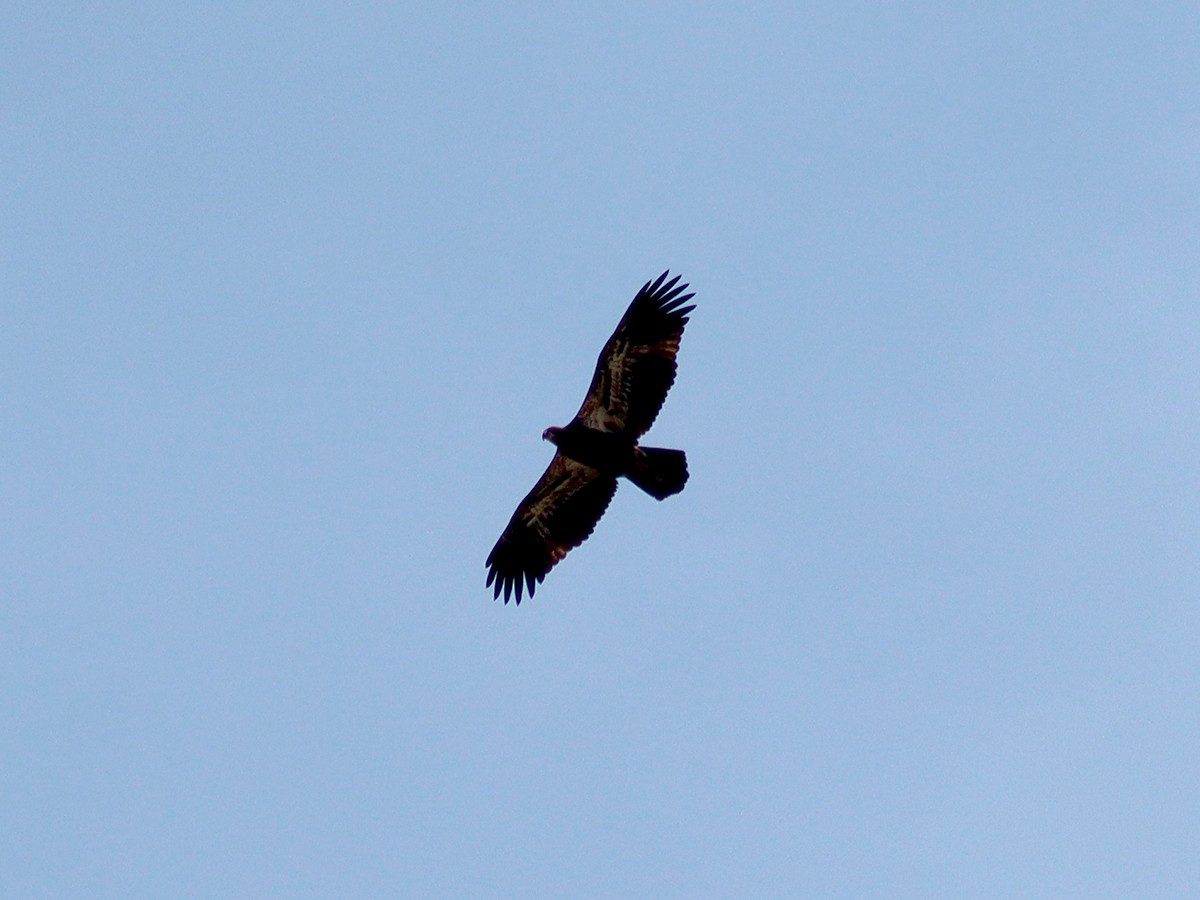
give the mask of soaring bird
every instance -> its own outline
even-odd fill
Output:
[[[494,586],[494,599],[503,592],[506,605],[515,588],[516,604],[521,603],[523,586],[531,597],[550,569],[591,534],[615,493],[618,478],[623,476],[659,501],[681,491],[689,478],[684,451],[639,446],[638,440],[651,428],[675,379],[680,339],[694,305],[683,305],[694,296],[677,276],[668,280],[669,270],[640,289],[602,350],[582,406],[567,426],[546,428],[542,436],[558,448],[549,466],[517,508],[484,564],[489,568],[487,586]]]

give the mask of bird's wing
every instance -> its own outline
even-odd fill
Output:
[[[616,479],[566,457],[557,452],[550,465],[534,487],[519,505],[485,563],[490,568],[487,586],[495,584],[494,597],[498,598],[503,590],[506,605],[515,586],[517,604],[521,602],[523,585],[530,597],[552,567],[589,536],[606,509],[616,489]]]
[[[676,359],[682,334],[694,305],[683,306],[695,294],[685,292],[688,284],[678,284],[680,276],[667,280],[668,272],[664,272],[657,280],[645,284],[635,297],[600,354],[591,384],[576,418],[592,428],[626,434],[635,439],[650,429],[676,376]]]

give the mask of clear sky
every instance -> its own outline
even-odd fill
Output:
[[[1200,888],[1200,25],[1194,2],[841,3],[9,4],[0,16],[0,510],[0,895],[7,897],[1196,897]],[[649,441],[689,451],[688,489],[660,504],[625,484],[597,530],[520,608],[492,602],[483,559],[552,453],[539,434],[574,415],[602,344],[639,285],[668,267],[692,283],[698,305],[682,344],[680,376]]]

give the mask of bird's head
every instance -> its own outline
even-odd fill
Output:
[[[563,429],[559,427],[550,427],[545,429],[542,436],[544,440],[547,440],[557,445],[559,435]]]

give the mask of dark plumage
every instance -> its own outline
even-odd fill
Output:
[[[507,604],[515,588],[516,602],[521,603],[523,588],[532,597],[536,586],[557,562],[589,536],[614,495],[619,477],[625,477],[660,501],[682,490],[689,476],[684,451],[641,447],[637,440],[652,426],[674,381],[679,343],[693,305],[683,305],[694,296],[676,277],[668,281],[668,271],[640,289],[601,352],[585,399],[574,419],[563,428],[547,428],[542,437],[557,445],[557,452],[544,474],[518,507],[484,564],[489,568],[487,583]]]

